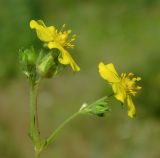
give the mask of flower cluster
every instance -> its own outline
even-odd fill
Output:
[[[32,81],[36,82],[42,78],[50,78],[62,71],[66,65],[70,65],[73,71],[80,71],[80,67],[76,63],[72,57],[68,50],[74,47],[74,43],[76,36],[75,34],[71,35],[71,30],[64,31],[65,25],[62,26],[61,30],[57,30],[55,26],[46,26],[42,20],[30,20],[30,28],[35,30],[37,35],[38,39],[43,42],[44,49],[37,53],[34,48],[28,49],[21,51],[20,60],[22,64],[23,70],[26,76]],[[127,74],[123,72],[120,76],[115,69],[114,65],[111,63],[105,65],[102,61],[99,65],[99,72],[102,78],[106,80],[112,87],[114,94],[115,98],[123,104],[126,104],[128,107],[128,116],[132,118],[136,115],[136,109],[132,100],[132,96],[135,96],[141,87],[137,85],[137,81],[141,80],[141,78],[136,76],[132,73]],[[101,116],[106,112],[104,111],[109,111],[108,105],[106,101],[100,99],[100,101],[94,103],[89,106],[86,106],[81,109],[81,113],[95,114],[96,115]]]

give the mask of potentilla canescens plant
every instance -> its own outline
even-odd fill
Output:
[[[109,84],[111,84],[113,91],[112,95],[105,96],[97,100],[90,104],[86,103],[82,104],[79,110],[72,115],[59,125],[47,138],[42,138],[40,134],[37,109],[38,108],[37,101],[38,88],[42,80],[48,78],[52,78],[61,73],[62,73],[65,67],[70,66],[74,72],[79,72],[80,68],[74,60],[71,55],[70,51],[74,46],[73,42],[77,39],[75,34],[71,35],[71,30],[65,31],[65,25],[63,25],[61,29],[57,30],[55,26],[46,26],[42,20],[30,20],[30,28],[35,30],[38,38],[42,43],[42,48],[39,52],[32,47],[28,49],[20,50],[19,58],[23,73],[27,76],[29,82],[30,92],[30,126],[29,135],[34,145],[35,155],[36,158],[39,158],[41,152],[54,142],[62,128],[72,120],[79,115],[86,114],[98,116],[103,117],[105,113],[110,111],[110,108],[108,104],[109,100],[109,97],[113,96],[123,104],[127,103],[128,109],[128,116],[132,118],[135,116],[136,112],[131,96],[135,96],[137,92],[141,87],[136,85],[136,82],[140,80],[140,77],[135,77],[134,73],[128,73],[130,74],[123,73],[119,76],[114,67],[112,63],[106,65],[100,62],[99,67],[99,72],[102,78],[108,81]]]

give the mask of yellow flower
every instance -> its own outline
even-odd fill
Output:
[[[71,35],[71,30],[65,31],[60,30],[58,33],[58,30],[53,26],[51,26],[47,27],[42,20],[34,21],[36,20],[31,20],[30,23],[30,27],[31,29],[35,29],[38,37],[40,40],[47,44],[47,46],[51,49],[57,48],[60,52],[58,59],[60,63],[66,65],[70,65],[72,67],[73,71],[80,71],[80,68],[73,59],[70,54],[67,50],[68,48],[72,48],[75,46],[71,43],[75,40],[75,35],[72,36],[70,40],[69,37],[70,33]],[[66,26],[64,25],[63,25],[62,29]]]
[[[110,63],[106,65],[105,64],[101,62],[99,65],[99,72],[102,78],[106,80],[112,85],[112,90],[113,88],[115,98],[123,103],[127,102],[128,109],[128,116],[132,118],[135,115],[136,111],[134,104],[132,100],[131,96],[135,96],[137,92],[137,91],[141,89],[141,87],[136,85],[136,81],[138,81],[142,79],[139,77],[135,77],[133,73],[125,74],[127,73],[122,73],[121,76],[119,76],[115,69],[113,64],[111,63]]]

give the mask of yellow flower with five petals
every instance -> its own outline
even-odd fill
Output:
[[[120,77],[115,69],[114,65],[111,63],[110,63],[106,65],[105,64],[101,62],[99,65],[99,72],[102,78],[108,81],[112,86],[113,92],[114,90],[114,95],[116,99],[123,103],[127,102],[128,109],[128,116],[132,118],[136,113],[136,110],[133,102],[131,96],[135,96],[137,92],[137,91],[141,89],[141,87],[136,85],[136,81],[142,80],[141,79],[140,77],[134,77],[136,76],[132,73],[126,74],[127,73],[122,73]]]
[[[42,20],[36,20],[38,21],[32,20],[30,22],[30,27],[31,29],[35,29],[38,37],[40,40],[47,44],[47,46],[51,49],[57,48],[60,52],[58,59],[60,63],[66,65],[70,65],[72,67],[73,71],[80,71],[80,68],[73,59],[70,54],[67,50],[68,48],[72,48],[75,46],[71,43],[75,40],[75,35],[72,36],[70,40],[69,41],[69,36],[71,32],[71,30],[66,31],[62,31],[62,30],[58,32],[58,30],[53,26],[51,26],[47,27]],[[66,25],[63,25],[63,29],[65,26]]]

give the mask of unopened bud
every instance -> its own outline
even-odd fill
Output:
[[[37,70],[40,76],[42,77],[51,78],[53,75],[56,68],[56,64],[54,63],[54,59],[52,55],[50,54],[49,54],[45,56],[41,59],[41,61],[39,65],[37,65]]]
[[[32,77],[36,75],[36,67],[37,55],[33,47],[29,48],[31,49],[20,50],[19,54],[19,58],[22,70],[24,74],[28,77],[32,76]]]
[[[79,111],[80,113],[85,114],[89,114],[96,115],[100,117],[103,117],[105,113],[105,112],[110,111],[110,109],[107,102],[107,97],[104,97],[100,99],[91,104],[87,105],[86,103],[82,105],[82,106]]]
[[[34,65],[36,62],[37,57],[35,51],[33,47],[32,47],[29,49],[21,50],[20,53],[20,61],[22,64],[29,65]]]

